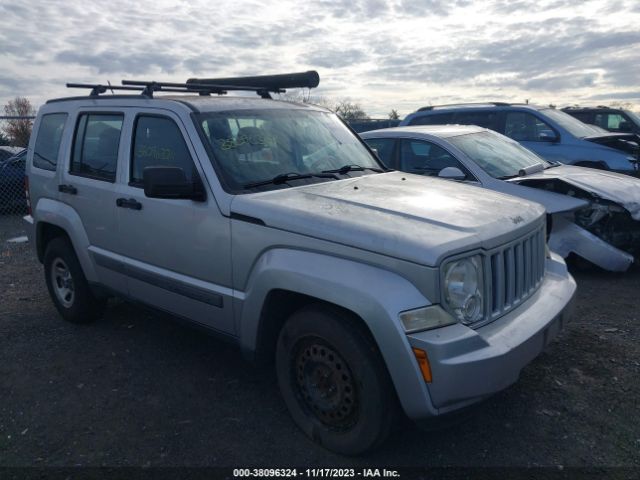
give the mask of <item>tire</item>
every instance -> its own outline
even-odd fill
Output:
[[[91,291],[73,248],[68,239],[60,236],[51,240],[47,246],[43,260],[45,272],[45,278],[48,291],[57,310],[64,319],[72,323],[81,324],[91,323],[100,317],[105,305],[105,301],[96,299]]]
[[[398,410],[395,391],[386,368],[375,344],[366,331],[357,324],[351,316],[340,310],[322,306],[315,305],[301,308],[287,320],[279,335],[276,351],[276,368],[279,386],[285,402],[296,424],[310,438],[324,447],[334,452],[347,455],[357,455],[380,445],[388,435]]]

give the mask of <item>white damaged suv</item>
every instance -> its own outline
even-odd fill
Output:
[[[183,85],[139,82],[141,91],[130,95],[101,95],[107,88],[96,84],[90,96],[51,100],[39,110],[27,156],[28,190],[32,212],[27,218],[30,238],[42,263],[51,299],[64,319],[80,323],[97,319],[111,294],[131,299],[187,319],[237,344],[248,358],[261,363],[274,361],[282,396],[295,422],[310,437],[332,451],[354,455],[382,443],[399,411],[416,420],[424,420],[471,405],[517,381],[521,369],[535,358],[565,324],[576,285],[561,258],[546,249],[545,212],[541,205],[470,186],[386,170],[364,143],[331,112],[314,106],[247,97],[207,95],[242,89],[265,96],[288,87],[317,83],[317,73],[298,75],[193,81]],[[171,96],[157,95],[164,90],[188,93]]]

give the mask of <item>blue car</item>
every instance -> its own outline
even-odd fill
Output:
[[[515,140],[547,160],[580,166],[603,169],[636,176],[640,176],[640,136],[632,133],[612,133],[584,123],[562,111],[549,107],[536,106],[528,104],[495,103],[433,106],[425,107],[409,115],[401,122],[401,126],[418,125],[453,124],[476,125],[496,131]]]
[[[25,192],[25,162],[27,150],[25,149],[17,154],[1,162],[0,163],[0,212],[7,213],[20,213],[26,211],[27,206]]]

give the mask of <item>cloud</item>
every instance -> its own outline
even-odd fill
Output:
[[[340,68],[352,65],[364,61],[366,58],[364,51],[356,49],[348,49],[342,50],[336,49],[327,48],[323,49],[318,49],[310,53],[301,55],[300,58],[301,63],[326,68]]]
[[[425,103],[496,99],[513,100],[533,97],[541,103],[571,104],[590,97],[629,99],[640,82],[640,30],[640,7],[637,0],[584,0],[577,9],[574,0],[489,0],[483,3],[466,0],[322,0],[312,4],[283,0],[271,5],[257,0],[222,0],[214,5],[203,0],[184,1],[164,0],[114,0],[100,4],[74,0],[64,2],[5,0],[0,5],[3,27],[0,33],[0,57],[3,67],[0,77],[0,101],[4,103],[15,95],[30,96],[35,103],[66,94],[63,84],[68,81],[90,82],[131,78],[178,81],[191,77],[217,77],[318,69],[321,75],[320,95],[357,100],[370,113],[384,113],[393,108],[409,111]]]
[[[587,99],[594,100],[640,100],[640,90],[634,90],[636,91],[611,92],[593,95],[586,97]]]

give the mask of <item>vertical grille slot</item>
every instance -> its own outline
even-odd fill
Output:
[[[514,303],[516,295],[516,267],[514,249],[513,247],[508,247],[505,252],[506,270],[507,273],[506,278],[506,292],[507,290],[506,301],[507,305],[511,306]]]
[[[498,313],[502,311],[504,307],[505,300],[505,265],[502,252],[499,252],[491,256],[492,284],[492,313]]]
[[[488,294],[487,306],[490,317],[495,318],[507,312],[525,300],[538,288],[545,273],[545,236],[542,228],[527,236],[492,253],[489,258],[490,274],[487,279],[491,281],[490,288],[486,289]]]

